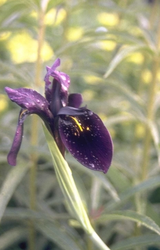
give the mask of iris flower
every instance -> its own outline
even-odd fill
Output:
[[[21,88],[13,89],[6,87],[5,89],[10,99],[21,107],[16,131],[12,146],[7,158],[10,165],[15,166],[17,155],[21,145],[23,134],[23,125],[26,118],[32,114],[36,114],[41,118],[56,142],[62,155],[65,155],[66,148],[81,164],[90,169],[100,171],[106,173],[111,163],[113,149],[111,137],[108,131],[98,116],[90,110],[85,107],[80,107],[82,103],[82,96],[78,93],[69,94],[68,91],[70,83],[70,77],[65,73],[57,71],[56,69],[60,64],[60,59],[57,59],[51,67],[46,66],[47,72],[44,79],[45,83],[45,98],[39,93],[34,90],[26,88]]]

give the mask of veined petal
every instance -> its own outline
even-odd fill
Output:
[[[21,109],[20,113],[19,114],[18,122],[15,135],[14,138],[10,151],[7,157],[8,162],[11,166],[15,166],[16,165],[16,161],[17,155],[19,151],[21,145],[23,133],[23,125],[24,121],[29,114],[27,110],[25,109]]]
[[[83,165],[93,170],[102,171],[105,173],[107,172],[111,163],[113,151],[113,147],[111,138],[109,133],[99,117],[91,111],[85,108],[85,114],[80,115],[76,116],[68,115],[63,115],[59,114],[59,129],[61,138],[65,146],[72,155]]]
[[[46,121],[51,119],[53,118],[52,114],[49,109],[49,105],[47,100],[44,97],[34,90],[25,88],[12,89],[8,87],[6,87],[5,90],[11,100],[12,101],[16,103],[21,107],[28,110],[30,114],[37,114],[43,119]]]

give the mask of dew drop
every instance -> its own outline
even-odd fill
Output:
[[[95,168],[95,166],[92,162],[91,164],[88,164],[93,168]]]
[[[90,116],[94,114],[93,113],[92,111],[88,111],[88,115]]]

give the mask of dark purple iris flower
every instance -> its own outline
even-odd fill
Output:
[[[23,132],[23,124],[25,119],[32,114],[37,114],[44,122],[47,128],[54,138],[63,156],[66,148],[82,165],[93,170],[102,171],[106,173],[111,163],[113,150],[112,141],[109,133],[99,117],[94,113],[85,107],[80,107],[82,103],[82,96],[78,93],[68,94],[68,91],[70,83],[70,77],[65,73],[57,71],[56,69],[60,64],[60,59],[57,59],[51,68],[47,66],[47,73],[44,79],[45,83],[45,97],[31,89],[23,88],[13,89],[6,87],[5,89],[10,99],[21,107],[16,131],[12,146],[8,156],[8,163],[13,166],[16,165],[16,158],[21,145]]]

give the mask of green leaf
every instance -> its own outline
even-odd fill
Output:
[[[133,237],[129,239],[124,240],[113,245],[112,246],[112,250],[126,250],[124,249],[130,250],[134,248],[135,249],[134,247],[147,246],[151,245],[155,245],[160,246],[160,236],[156,235],[149,234],[149,235],[140,236],[136,237]]]
[[[19,242],[26,238],[27,232],[28,231],[21,227],[16,227],[12,228],[13,229],[7,231],[2,234],[1,233],[0,240],[0,250],[8,249],[12,248],[13,244],[16,244],[14,243]]]
[[[155,31],[151,29],[147,28],[149,29],[142,27],[140,27],[142,32],[142,34],[147,44],[151,49],[151,50],[156,52],[156,48],[155,35]]]
[[[48,144],[49,149],[52,157],[54,168],[55,169],[58,180],[63,193],[66,199],[69,210],[71,213],[73,215],[79,220],[86,231],[90,234],[93,230],[90,224],[89,219],[86,212],[79,194],[73,179],[71,171],[67,163],[64,159],[57,146],[54,140],[49,133],[45,127],[44,126],[44,130]]]
[[[98,218],[97,221],[102,223],[111,220],[129,220],[134,221],[140,223],[144,226],[155,232],[160,235],[160,228],[152,219],[147,216],[143,215],[133,211],[127,210],[123,210],[125,211],[115,211],[115,212],[103,215]]]
[[[119,197],[117,192],[115,188],[112,184],[108,179],[107,176],[102,173],[101,173],[97,171],[90,171],[90,169],[82,167],[82,166],[79,162],[75,161],[75,160],[72,156],[68,154],[67,157],[66,157],[70,164],[75,165],[77,166],[75,167],[79,169],[78,170],[83,172],[83,173],[88,175],[89,176],[93,178],[93,177],[97,179],[101,182],[101,184],[107,191],[114,200],[117,201],[119,200]]]
[[[145,48],[145,46],[141,44],[142,45],[128,46],[120,49],[120,50],[112,60],[110,63],[104,76],[104,78],[107,78],[113,71],[122,60],[128,56],[133,52],[139,50],[143,48]]]
[[[47,129],[43,126],[44,131],[47,141],[48,145],[52,158],[53,164],[56,174],[58,180],[62,191],[66,200],[69,210],[74,217],[76,218],[83,228],[88,235],[98,248],[102,250],[109,250],[108,246],[104,243],[94,230],[91,225],[87,214],[80,196],[74,181],[72,177],[72,173],[67,163],[64,159],[57,146],[54,140],[49,133]]]
[[[64,250],[78,250],[82,249],[75,241],[75,240],[71,238],[68,234],[63,228],[63,227],[58,226],[57,223],[46,222],[42,221],[44,222],[38,222],[35,224],[39,231],[40,231],[48,238],[55,243]]]
[[[29,166],[27,165],[22,166],[21,164],[11,169],[3,183],[0,192],[0,220],[2,219],[4,212],[9,201],[18,185],[20,183],[27,172],[29,168]]]
[[[115,202],[116,201],[112,201],[107,204],[105,208],[105,211],[112,211],[117,207],[123,204],[124,202],[125,201],[130,198],[135,194],[139,192],[145,191],[152,188],[156,187],[160,185],[160,178],[159,176],[155,176],[157,177],[151,178],[133,187],[129,188],[125,191],[120,194],[119,196],[120,200]]]
[[[153,142],[154,142],[157,153],[158,160],[159,166],[160,164],[160,146],[159,148],[160,143],[159,134],[158,127],[156,123],[151,121],[148,121],[149,129],[150,127],[151,134],[153,138]]]
[[[115,80],[112,80],[108,81],[108,86],[109,84],[110,88],[115,89],[113,90],[119,93],[117,94],[123,98],[123,100],[126,100],[131,104],[130,113],[135,116],[135,111],[136,113],[136,117],[137,117],[142,120],[144,120],[145,110],[145,104],[141,97],[134,92],[127,84],[127,83],[122,82]]]
[[[67,213],[55,213],[55,210],[54,213],[49,212],[51,213],[48,214],[44,211],[50,208],[47,205],[44,210],[40,211],[34,211],[29,209],[19,208],[7,208],[4,214],[4,218],[10,220],[25,220],[27,219],[37,221],[42,221],[40,220],[46,221],[53,222],[53,223],[58,220],[62,220],[62,219],[66,221],[70,219],[71,219],[71,215],[70,217]]]

